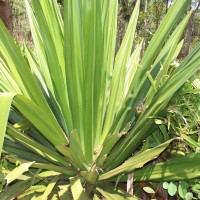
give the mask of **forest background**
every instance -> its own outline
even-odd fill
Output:
[[[173,118],[170,125],[176,135],[186,134],[189,137],[188,141],[194,141],[200,144],[200,102],[199,93],[200,86],[199,81],[200,73],[198,72],[194,78],[185,86],[185,91],[191,87],[191,82],[193,87],[197,89],[198,92],[194,93],[182,92],[183,95],[180,95],[176,101],[176,105],[172,108],[170,117]],[[21,46],[26,41],[31,47],[32,43],[32,39],[24,2],[24,0],[0,0],[0,17],[3,21],[11,34]],[[141,4],[140,13],[137,30],[137,34],[133,42],[136,44],[144,38],[143,51],[154,34],[173,1],[174,0],[141,0]],[[192,0],[190,5],[188,6],[188,10],[194,10],[183,36],[184,42],[183,48],[177,60],[175,60],[174,65],[178,64],[180,60],[187,55],[190,51],[200,40],[200,0]],[[120,46],[133,9],[137,0],[119,0],[118,24],[117,49]],[[200,181],[194,182],[190,182],[186,190],[194,196],[192,197],[200,198]],[[177,152],[183,154],[199,152],[200,148],[192,148],[189,144],[184,146],[179,146]],[[63,0],[58,1],[62,12],[63,6]],[[176,195],[180,197],[177,191]],[[196,83],[192,82],[196,79]],[[166,187],[164,183],[162,187]],[[183,182],[182,185],[187,184]],[[154,186],[148,185],[152,188]]]
[[[31,36],[30,29],[27,16],[26,17],[25,5],[23,0],[0,0],[0,17],[4,22],[12,35],[20,44],[24,41],[31,43]],[[139,22],[137,27],[138,31],[138,37],[136,37],[134,41],[137,42],[144,38],[143,50],[146,45],[153,35],[157,29],[164,16],[173,2],[173,0],[142,0],[141,3]],[[192,9],[193,13],[186,30],[184,36],[185,41],[181,57],[187,55],[190,50],[200,39],[200,0],[192,0],[190,6],[189,4],[188,10]],[[118,40],[117,48],[119,47],[126,29],[127,25],[136,2],[136,0],[119,0]],[[63,9],[63,0],[58,0],[61,10]]]

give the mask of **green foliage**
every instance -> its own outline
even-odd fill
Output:
[[[143,190],[148,193],[153,194],[156,192],[151,188],[149,187],[144,187]]]
[[[174,196],[175,195],[177,191],[177,187],[175,183],[174,182],[170,182],[166,188],[167,189],[170,196]]]
[[[178,188],[178,192],[180,196],[180,197],[184,199],[187,193],[188,187],[188,183],[183,181],[181,183],[180,181]]]
[[[188,81],[187,82],[182,88],[180,92],[178,97],[172,106],[169,107],[168,122],[169,129],[171,136],[175,135],[177,136],[178,135],[184,139],[186,144],[184,145],[178,145],[179,150],[181,150],[184,154],[192,151],[194,152],[198,152],[200,147],[199,140],[199,136],[200,118],[199,119],[200,113],[200,106],[199,108],[200,103],[199,99],[200,95],[200,86],[199,82],[198,73]]]
[[[3,145],[2,156],[8,163],[8,167],[1,165],[6,186],[0,195],[0,199],[23,199],[26,193],[28,198],[59,199],[98,199],[103,196],[107,199],[136,199],[136,197],[123,191],[115,186],[114,181],[121,177],[121,181],[127,180],[127,175],[134,171],[133,181],[175,181],[191,179],[200,177],[200,154],[198,153],[174,159],[169,161],[150,164],[151,161],[155,160],[172,144],[181,138],[175,138],[161,141],[159,145],[150,146],[145,142],[159,127],[158,119],[165,119],[167,112],[167,107],[174,96],[184,83],[200,69],[200,43],[192,51],[169,76],[167,76],[171,64],[179,53],[182,45],[181,38],[184,30],[191,15],[191,11],[187,13],[180,23],[178,23],[185,13],[189,0],[176,1],[171,8],[153,37],[142,57],[141,55],[142,43],[135,47],[131,46],[135,34],[139,15],[140,1],[137,1],[121,45],[117,53],[115,53],[117,29],[117,22],[118,0],[90,0],[65,0],[64,16],[63,20],[56,0],[32,1],[32,8],[26,0],[26,7],[32,34],[34,46],[33,50],[25,45],[23,53],[16,45],[1,21],[0,24],[0,103],[1,113],[0,140]],[[174,188],[170,187],[170,194],[174,194]]]
[[[170,183],[164,182],[163,184],[163,188],[167,190],[169,195],[174,197],[177,192],[180,198],[181,197],[183,199],[189,199],[193,197],[194,195],[190,192],[189,192],[190,190],[189,185],[188,183],[184,181],[180,181],[179,183],[171,182]]]

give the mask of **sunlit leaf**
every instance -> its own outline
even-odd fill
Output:
[[[170,196],[174,196],[176,194],[177,190],[177,186],[174,182],[170,182],[168,186],[168,192]]]
[[[10,110],[11,105],[13,98],[16,95],[13,93],[5,93],[1,94],[0,92],[0,156],[1,154],[1,153],[3,145],[6,129],[8,118]]]
[[[181,197],[184,199],[186,195],[188,188],[188,183],[184,181],[181,181],[178,186],[178,193],[180,196]]]
[[[24,163],[17,167],[12,171],[5,177],[7,184],[9,184],[15,180],[21,175],[25,172],[29,170],[29,167],[35,162],[31,162],[29,163]]]
[[[148,187],[144,187],[143,190],[148,193],[150,194],[154,194],[155,192],[152,188]]]

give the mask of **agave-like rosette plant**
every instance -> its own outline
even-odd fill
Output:
[[[117,54],[115,53],[117,24],[118,0],[64,0],[64,21],[62,18],[56,0],[32,1],[32,6],[25,0],[33,40],[34,48],[24,47],[23,51],[17,46],[2,23],[0,22],[0,147],[2,154],[2,166],[3,182],[8,186],[1,192],[0,199],[10,199],[14,198],[23,199],[39,198],[46,199],[100,199],[102,195],[107,199],[133,199],[137,198],[117,188],[112,182],[127,181],[127,175],[133,174],[133,181],[167,181],[191,179],[200,177],[200,157],[199,153],[160,163],[149,165],[150,161],[154,160],[176,139],[172,139],[151,149],[144,141],[158,128],[155,122],[156,118],[163,117],[171,99],[178,90],[200,67],[200,44],[183,60],[177,69],[168,77],[167,73],[170,65],[179,53],[183,44],[182,37],[183,32],[191,15],[191,11],[185,14],[189,0],[177,0],[171,7],[141,58],[142,42],[136,46],[132,46],[139,13],[140,1],[138,0],[129,22],[126,33]],[[6,167],[4,161],[8,162]]]

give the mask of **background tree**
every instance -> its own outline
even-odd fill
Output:
[[[137,29],[138,29],[138,34],[140,37],[135,38],[136,45],[141,39],[141,35],[144,39],[143,50],[155,32],[157,28],[162,20],[165,14],[168,10],[174,1],[175,0],[141,0],[141,5],[140,12],[139,21]],[[193,13],[184,34],[184,40],[183,53],[180,54],[179,58],[180,58],[188,54],[190,50],[200,39],[200,0],[192,0],[190,5],[188,6],[188,10],[193,9]],[[123,37],[128,22],[130,18],[131,13],[137,0],[119,0],[119,6],[118,37],[118,46],[119,46]]]
[[[9,32],[11,33],[13,32],[12,19],[12,12],[9,0],[0,0],[0,19],[2,19],[2,20],[7,28],[8,28]]]
[[[198,20],[199,16],[200,0],[194,0],[192,1],[191,2],[191,3],[189,7],[189,9],[193,9],[193,13],[188,24],[188,25],[185,36],[185,40],[186,44],[185,49],[185,55],[187,55],[189,53],[190,49],[193,39],[196,39],[196,36],[197,36],[199,40],[200,40],[200,39],[199,35],[196,35],[195,28],[195,25],[197,25],[196,29],[197,28],[198,30],[200,25],[199,23],[195,23],[195,20]]]

